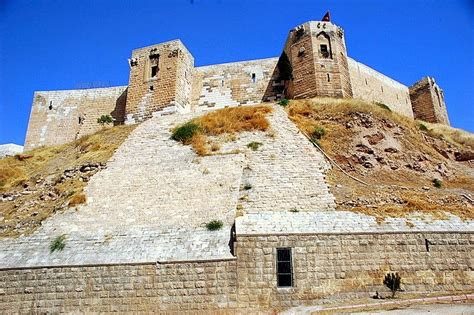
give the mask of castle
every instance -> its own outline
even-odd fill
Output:
[[[410,87],[404,85],[349,57],[346,48],[343,29],[329,21],[328,15],[321,21],[310,21],[291,29],[280,57],[195,67],[193,57],[179,39],[134,50],[129,61],[130,68],[129,85],[107,88],[35,92],[25,143],[26,150],[41,146],[66,143],[102,128],[96,119],[107,113],[114,118],[115,124],[139,123],[155,115],[205,111],[224,107],[255,104],[282,98],[295,99],[317,97],[357,98],[387,105],[391,110],[412,118],[438,123],[449,124],[443,93],[432,77],[425,77]]]
[[[0,239],[0,313],[102,313],[231,314],[252,313],[273,314],[277,311],[303,305],[313,305],[329,299],[367,298],[377,292],[387,294],[381,280],[387,273],[398,272],[403,276],[403,288],[410,294],[473,292],[474,223],[449,214],[442,220],[433,220],[421,213],[410,216],[410,224],[402,217],[388,217],[381,223],[372,215],[338,209],[326,177],[331,165],[321,152],[314,147],[291,120],[281,106],[274,106],[267,118],[272,132],[244,132],[234,141],[226,142],[220,154],[199,156],[189,147],[171,139],[171,129],[188,121],[199,112],[221,107],[251,104],[283,98],[307,98],[315,96],[354,97],[385,104],[393,110],[407,116],[448,123],[442,92],[432,78],[426,78],[409,88],[347,57],[342,29],[327,21],[307,22],[291,31],[281,57],[194,68],[192,57],[179,40],[135,50],[130,61],[130,84],[122,87],[68,91],[36,92],[26,141],[27,148],[66,142],[99,129],[97,117],[107,113],[114,117],[117,124],[134,123],[138,124],[101,170],[86,180],[86,203],[56,213],[44,221],[32,234]],[[52,252],[50,245],[59,236],[68,240],[63,250]],[[223,228],[210,231],[205,224],[219,219]],[[253,141],[263,146],[255,151],[247,147]],[[38,180],[35,185],[43,185],[51,179]]]

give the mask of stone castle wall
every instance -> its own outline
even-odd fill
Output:
[[[202,111],[215,109],[232,106],[258,104],[264,101],[273,100],[280,96],[278,93],[272,91],[271,87],[278,85],[278,83],[274,82],[277,78],[274,73],[278,58],[263,59],[222,64],[199,67],[195,68],[193,84],[193,93],[192,106],[195,111]]]
[[[410,87],[410,95],[412,102],[414,117],[428,122],[445,124],[449,126],[449,121],[444,98],[444,92],[436,83],[432,77],[425,77]]]
[[[177,112],[196,112],[225,107],[253,104],[285,97],[298,99],[316,97],[354,97],[370,102],[378,102],[389,106],[392,110],[408,117],[434,122],[449,124],[443,92],[432,78],[425,78],[410,88],[348,57],[342,28],[328,21],[310,21],[291,29],[280,57],[198,67],[194,67],[194,58],[179,39],[134,50],[129,60],[130,72],[127,94],[116,97],[122,108],[114,113],[116,120],[131,123],[141,122],[155,115],[160,116]],[[80,127],[75,122],[79,115],[91,116],[104,111],[114,100],[107,92],[111,89],[102,89],[99,97],[111,99],[94,101],[88,99],[78,102],[81,97],[89,93],[82,90],[36,92],[26,140],[26,149],[71,141],[79,136],[96,131],[98,126],[89,124],[90,120],[86,120],[85,126]],[[59,102],[62,112],[46,113],[44,97],[54,98],[55,103]],[[64,99],[68,100],[66,105],[61,105]]]
[[[376,102],[385,104],[393,111],[408,117],[413,118],[413,112],[408,87],[353,59],[349,58],[349,64],[350,76],[353,92],[353,97],[361,99],[370,102]]]
[[[389,272],[398,272],[402,277],[403,289],[408,293],[464,292],[474,290],[474,273],[472,269],[474,234],[470,233],[425,233],[261,235],[238,235],[236,246],[237,259],[194,262],[149,263],[121,265],[12,269],[0,270],[0,312],[68,312],[80,310],[84,312],[98,312],[167,311],[181,313],[201,310],[203,314],[211,310],[218,310],[222,313],[237,309],[251,309],[286,308],[297,305],[314,303],[317,299],[340,296],[349,297],[368,297],[377,290],[386,296],[389,292],[382,284],[383,276]],[[292,247],[294,288],[276,288],[276,248]],[[425,241],[429,240],[429,252]]]
[[[151,117],[154,113],[166,111],[175,111],[179,109],[183,110],[188,107],[191,94],[192,71],[194,60],[182,43],[178,40],[174,40],[169,42],[137,49],[132,52],[132,57],[130,63],[129,92],[127,96],[126,115],[126,123],[132,123],[139,122]],[[152,66],[156,66],[156,74],[152,73]]]
[[[101,115],[109,114],[115,119],[115,123],[119,124],[123,122],[124,116],[127,86],[77,90],[41,91],[35,92],[33,101],[25,144],[25,151],[45,145],[56,145],[66,143],[74,140],[84,135],[98,131],[102,126],[96,122]]]

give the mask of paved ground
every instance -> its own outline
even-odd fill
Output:
[[[411,306],[407,308],[402,309],[390,310],[374,311],[366,312],[358,312],[348,313],[350,314],[367,315],[371,314],[404,315],[418,314],[441,315],[463,315],[474,314],[474,303],[469,303],[465,304],[433,304],[427,305]]]

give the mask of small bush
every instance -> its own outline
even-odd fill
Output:
[[[200,127],[195,123],[191,121],[175,128],[172,133],[172,139],[183,143],[184,144],[189,144],[192,138],[200,131]]]
[[[419,125],[419,129],[422,131],[426,132],[429,131],[429,130],[426,125],[425,125],[421,123]]]
[[[66,234],[65,236],[64,234],[57,237],[51,242],[50,247],[50,253],[52,253],[57,250],[60,251],[61,251],[65,248],[66,244],[65,242],[66,238]]]
[[[320,140],[326,133],[325,129],[321,127],[317,126],[317,128],[316,126],[311,134],[312,139],[313,137],[313,140]]]
[[[300,211],[296,208],[293,208],[288,211],[295,213],[299,212]]]
[[[287,99],[283,99],[279,100],[278,104],[284,107],[288,105],[289,104],[289,100]]]
[[[433,184],[433,186],[437,188],[441,188],[442,186],[442,181],[436,178],[432,180]]]
[[[105,124],[109,124],[113,123],[113,118],[109,115],[103,115],[97,119],[97,123],[101,124],[103,127]]]
[[[395,295],[396,291],[400,291],[402,289],[400,288],[401,282],[401,277],[397,274],[399,273],[388,273],[387,275],[386,273],[384,280],[383,279],[383,284],[391,290],[392,294],[392,299]]]
[[[210,231],[220,230],[223,226],[223,222],[219,220],[212,220],[206,224],[206,228]]]
[[[392,111],[389,106],[388,106],[385,104],[378,102],[375,103],[375,104],[380,107],[386,110],[391,112]]]
[[[259,147],[263,145],[263,143],[257,142],[253,141],[255,142],[251,142],[247,144],[247,147],[253,150],[254,151],[258,150]]]
[[[250,190],[252,187],[252,185],[248,183],[246,183],[243,188],[245,189],[243,190]]]

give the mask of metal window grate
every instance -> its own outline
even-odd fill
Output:
[[[293,287],[292,266],[292,259],[291,248],[278,248],[277,251],[277,287]]]

